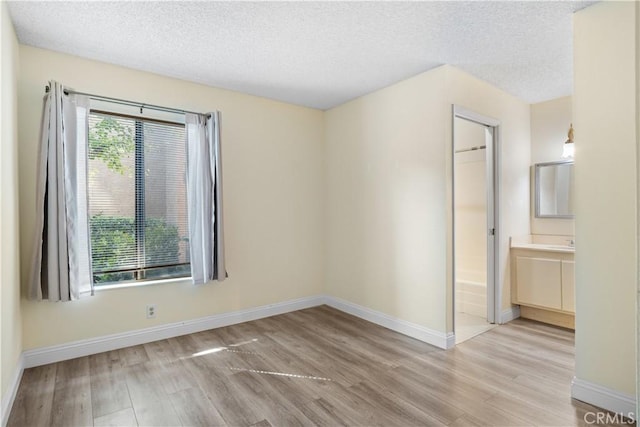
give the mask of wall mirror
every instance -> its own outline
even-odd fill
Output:
[[[539,218],[574,218],[574,166],[573,161],[562,161],[558,162],[552,162],[535,164],[535,216]]]

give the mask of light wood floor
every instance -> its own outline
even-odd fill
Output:
[[[584,425],[583,414],[598,409],[570,399],[570,385],[574,364],[574,337],[572,332],[520,319],[496,328],[447,352],[327,307],[322,306],[270,318],[25,370],[8,426],[203,425],[258,426],[323,425],[381,426],[444,425],[454,426],[535,425],[563,426]]]

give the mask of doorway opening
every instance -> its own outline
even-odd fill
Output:
[[[453,272],[454,331],[457,344],[489,330],[499,323],[500,291],[496,275],[498,218],[497,209],[498,158],[497,154],[499,122],[494,119],[480,115],[454,105],[453,116]]]

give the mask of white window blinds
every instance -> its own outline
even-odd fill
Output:
[[[185,129],[183,124],[92,110],[89,116],[89,141],[88,168],[89,218],[93,279],[96,286],[131,281],[185,277],[190,275],[186,183],[186,145]]]

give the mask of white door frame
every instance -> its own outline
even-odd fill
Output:
[[[499,215],[500,175],[501,166],[500,157],[500,121],[496,119],[476,113],[463,107],[453,105],[452,114],[452,172],[451,176],[452,188],[452,254],[452,310],[454,322],[454,334],[455,332],[455,306],[456,272],[455,263],[455,173],[455,118],[461,118],[485,126],[489,132],[491,138],[487,138],[487,186],[487,318],[489,323],[501,323],[502,280],[499,267],[500,253],[500,226]]]

